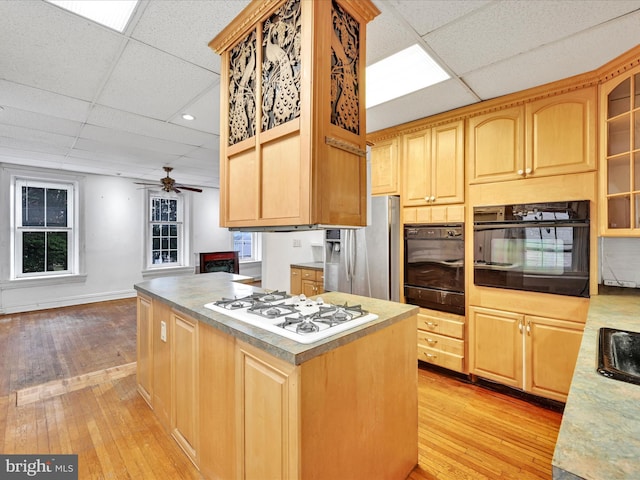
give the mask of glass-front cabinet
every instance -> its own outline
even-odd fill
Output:
[[[623,75],[617,76],[603,84],[601,97],[603,118],[602,133],[602,158],[604,163],[601,167],[601,234],[612,236],[640,236],[640,67],[637,67]]]

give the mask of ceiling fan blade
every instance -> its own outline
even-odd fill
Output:
[[[174,186],[172,189],[173,192],[177,193],[181,193],[180,189],[179,189]]]
[[[163,185],[159,185],[156,183],[146,183],[138,182],[134,182],[134,184],[142,185],[157,186],[161,186]]]
[[[202,189],[187,186],[183,185],[174,185],[182,189],[197,192],[202,192]]]

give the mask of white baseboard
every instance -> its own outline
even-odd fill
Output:
[[[40,310],[63,307],[77,305],[135,297],[137,293],[134,289],[83,295],[72,296],[63,298],[57,298],[53,300],[28,304],[8,306],[0,309],[0,314],[6,314],[19,313]]]

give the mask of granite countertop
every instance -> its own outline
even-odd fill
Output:
[[[305,263],[294,263],[289,266],[294,267],[307,269],[322,270],[324,269],[324,263],[322,262],[309,262]]]
[[[589,312],[553,458],[553,479],[560,480],[580,478],[598,480],[638,479],[640,474],[640,386],[606,378],[596,372],[597,362],[597,339],[600,326],[640,332],[640,296],[597,295],[591,298]]]
[[[418,313],[418,307],[410,305],[336,292],[326,292],[321,295],[325,303],[338,303],[361,304],[363,308],[378,315],[378,319],[347,331],[310,344],[303,344],[232,318],[204,307],[205,304],[224,298],[230,298],[246,296],[264,289],[241,283],[247,280],[244,276],[221,272],[185,276],[157,278],[139,283],[134,286],[137,291],[164,302],[176,310],[257,347],[287,362],[298,365],[352,341],[375,332]]]

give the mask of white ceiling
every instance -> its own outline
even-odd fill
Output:
[[[172,175],[179,183],[218,187],[220,59],[206,44],[249,3],[244,0],[141,0],[124,34],[117,33],[40,0],[0,0],[0,125],[0,162],[152,180],[164,177],[163,165],[175,167]],[[640,0],[373,0],[382,13],[369,24],[367,32],[367,64],[371,64],[418,41],[452,76],[451,80],[367,110],[367,131],[373,131],[595,69],[640,43]],[[180,117],[186,111],[197,117],[190,123]]]

